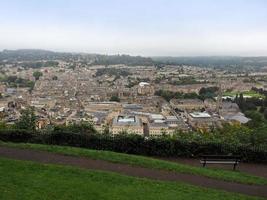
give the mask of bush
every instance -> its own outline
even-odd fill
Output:
[[[1,141],[10,142],[29,142],[33,141],[34,135],[35,134],[31,131],[22,129],[12,129],[8,130],[8,129],[6,130],[0,130],[0,139]]]
[[[224,154],[240,155],[245,162],[262,162],[267,163],[267,150],[266,146],[257,146],[236,144],[236,145],[221,142],[207,141],[193,141],[183,140],[173,137],[155,137],[145,138],[141,136],[132,134],[120,135],[106,135],[94,133],[91,134],[75,133],[68,131],[58,130],[48,133],[33,132],[26,130],[17,130],[0,130],[0,140],[7,142],[14,142],[35,143],[57,145],[63,145],[101,150],[106,150],[124,153],[135,154],[149,156],[181,157],[197,157],[202,154],[211,154],[226,155]]]

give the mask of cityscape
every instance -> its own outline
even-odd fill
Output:
[[[244,114],[240,108],[236,99],[241,93],[246,98],[264,100],[263,92],[267,87],[267,67],[262,67],[253,70],[247,69],[216,69],[186,64],[163,64],[148,58],[143,59],[128,56],[138,64],[119,63],[122,56],[118,55],[114,64],[103,65],[97,57],[90,58],[90,55],[72,54],[66,54],[64,58],[29,60],[26,55],[33,55],[50,54],[60,57],[61,53],[48,52],[40,50],[28,50],[10,51],[6,50],[0,53],[4,56],[10,56],[11,60],[3,59],[0,66],[1,72],[1,97],[0,101],[2,121],[8,124],[14,124],[19,120],[22,110],[32,106],[37,117],[36,128],[43,129],[54,124],[61,125],[66,125],[74,123],[87,122],[93,124],[100,133],[108,127],[112,134],[117,134],[124,131],[145,136],[155,136],[165,134],[172,134],[176,131],[183,131],[187,132],[195,130],[206,132],[214,128],[222,127],[224,123],[235,124],[247,124],[251,119]],[[106,62],[114,62],[107,56]],[[15,54],[19,55],[13,59]]]
[[[226,0],[222,1],[202,0],[137,0],[133,1],[113,0],[52,0],[40,1],[2,0],[0,6],[0,200],[260,200],[267,199],[267,0]]]

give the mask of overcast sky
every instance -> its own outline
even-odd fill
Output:
[[[0,0],[0,49],[35,48],[62,51],[114,54],[126,54],[150,56],[184,56],[207,55],[235,55],[248,56],[267,55],[267,0],[147,0]]]

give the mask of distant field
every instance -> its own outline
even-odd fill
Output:
[[[125,176],[113,173],[85,170],[72,167],[68,167],[52,165],[46,165],[25,161],[19,161],[0,158],[0,199],[15,200],[34,200],[38,199],[53,200],[101,200],[156,200],[160,199],[165,200],[179,199],[184,200],[204,200],[209,199],[224,200],[231,199],[240,200],[255,200],[261,198],[252,197],[210,189],[202,188],[186,184],[170,182],[155,181]]]
[[[260,98],[264,98],[264,95],[258,93],[252,90],[243,92],[241,93],[245,96]],[[238,92],[226,92],[222,94],[224,95],[222,96],[228,96],[235,97],[237,93],[238,94],[240,93]]]
[[[160,160],[147,157],[119,153],[107,151],[102,151],[71,147],[33,144],[29,144],[7,143],[0,142],[0,146],[4,146],[22,148],[33,149],[45,151],[54,152],[67,155],[88,157],[88,158],[108,161],[116,163],[128,164],[138,166],[149,168],[159,169],[181,173],[199,175],[226,181],[243,183],[248,184],[267,185],[267,179],[263,178],[236,171],[216,169],[197,167]]]

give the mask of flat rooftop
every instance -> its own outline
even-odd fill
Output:
[[[126,125],[130,126],[128,125],[133,126],[137,126],[141,125],[141,121],[140,120],[137,116],[132,115],[126,116],[128,115],[120,115],[116,117],[113,120],[113,125],[122,126],[128,126]]]
[[[194,118],[211,118],[211,115],[205,112],[194,112],[189,114]]]

